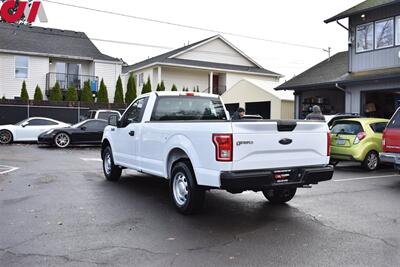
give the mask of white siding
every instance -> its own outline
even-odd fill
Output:
[[[180,92],[185,86],[191,91],[195,88],[199,87],[200,91],[202,92],[209,88],[209,72],[205,71],[185,69],[183,68],[169,68],[163,67],[161,73],[162,71],[162,79],[164,82],[167,91],[171,90],[173,84],[175,84]]]
[[[99,87],[101,79],[104,79],[104,82],[107,87],[109,101],[112,102],[114,101],[114,98],[116,83],[119,75],[121,75],[122,68],[121,64],[113,63],[95,62],[95,76],[98,76],[99,80]]]
[[[195,60],[208,62],[212,62],[230,64],[245,66],[256,66],[254,64],[227,44],[220,39],[217,39],[210,42],[193,49],[187,52],[176,57],[180,59]]]
[[[35,88],[37,84],[42,90],[43,95],[45,95],[46,79],[46,75],[49,71],[49,58],[46,57],[28,56],[28,78],[25,79],[21,78],[15,78],[15,55],[9,54],[0,54],[0,97],[4,96],[9,99],[13,99],[15,97],[19,97],[21,89],[22,83],[25,80],[27,87],[28,93],[30,98],[33,99]]]

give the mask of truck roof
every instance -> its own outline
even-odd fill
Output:
[[[148,96],[152,94],[156,94],[158,96],[195,96],[204,97],[219,98],[219,95],[204,93],[192,92],[174,91],[155,91],[157,92],[153,92],[142,95],[140,96]]]

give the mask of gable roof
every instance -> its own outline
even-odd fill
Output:
[[[398,0],[367,0],[353,7],[334,16],[324,21],[325,23],[329,23],[338,20],[354,15],[369,11],[377,8],[382,7],[393,4],[400,3],[400,1]]]
[[[118,62],[121,60],[102,54],[87,36],[85,33],[72,31],[23,25],[10,24],[6,23],[0,23],[0,52],[14,52],[26,54],[33,54],[49,56],[58,56],[76,58],[88,60],[100,60]]]
[[[294,96],[293,91],[286,91],[282,90],[278,91],[274,90],[275,85],[276,87],[276,82],[266,81],[265,80],[253,79],[246,78],[238,82],[247,82],[255,86],[261,90],[266,92],[282,100],[290,101],[294,101]]]
[[[123,73],[125,73],[145,67],[151,65],[159,64],[164,65],[172,65],[189,66],[218,69],[230,70],[246,72],[251,72],[259,74],[263,74],[275,76],[283,76],[279,74],[268,70],[263,68],[257,63],[237,48],[231,44],[225,39],[221,35],[216,35],[194,43],[165,53],[145,60],[132,65],[123,67]],[[192,60],[176,58],[178,56],[211,41],[216,39],[220,39],[244,57],[255,65],[254,67],[220,63],[215,62],[211,62],[196,60]]]

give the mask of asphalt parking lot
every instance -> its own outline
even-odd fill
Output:
[[[352,164],[343,164],[338,166],[333,180],[316,186],[311,189],[300,189],[298,194],[288,205],[278,206],[269,205],[261,193],[247,192],[236,196],[219,190],[207,193],[204,211],[196,216],[185,217],[176,212],[169,200],[167,183],[159,179],[126,171],[119,183],[106,182],[103,177],[98,147],[61,149],[43,148],[32,145],[18,144],[0,147],[0,266],[216,266],[400,266],[400,177],[390,167],[369,173]]]

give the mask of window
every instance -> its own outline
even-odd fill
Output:
[[[144,83],[144,74],[142,73],[139,74],[138,82],[138,86],[142,86]]]
[[[141,122],[143,115],[144,111],[148,98],[146,97],[147,98],[142,98],[135,101],[129,108],[125,113],[122,120],[123,122],[123,126],[125,126],[131,123],[136,122]]]
[[[49,120],[39,119],[32,119],[31,121],[30,119],[27,126],[36,126],[53,125],[57,125],[57,123]]]
[[[395,114],[389,123],[388,122],[387,128],[392,128],[396,129],[400,128],[400,108]]]
[[[16,56],[15,59],[15,77],[18,78],[28,78],[28,57],[22,56]]]
[[[396,19],[396,23],[395,27],[396,31],[396,45],[400,45],[400,16],[397,16]]]
[[[390,19],[387,19],[375,22],[375,48],[378,49],[393,46],[394,44],[394,23],[393,18],[388,18]]]
[[[120,115],[116,112],[100,112],[98,115],[98,119],[107,120],[108,120],[108,118],[112,115],[116,115],[118,116],[118,120]]]
[[[196,97],[184,96],[172,97],[160,97],[156,105],[155,110],[152,116],[152,121],[185,120],[226,120],[226,114],[223,106],[220,100],[216,98]]]
[[[87,122],[80,127],[86,127],[86,130],[91,131],[103,131],[106,126],[107,126],[107,122],[106,121],[96,120],[95,121],[91,121]]]
[[[373,23],[370,23],[366,24],[357,26],[356,31],[356,52],[360,52],[369,51],[373,49]]]
[[[333,127],[331,131],[332,134],[354,135],[356,135],[361,132],[363,132],[363,129],[361,124],[357,122],[349,121],[338,121]]]
[[[385,130],[387,123],[385,122],[378,122],[380,123],[376,123],[370,124],[371,129],[376,133],[383,133],[384,129]]]

